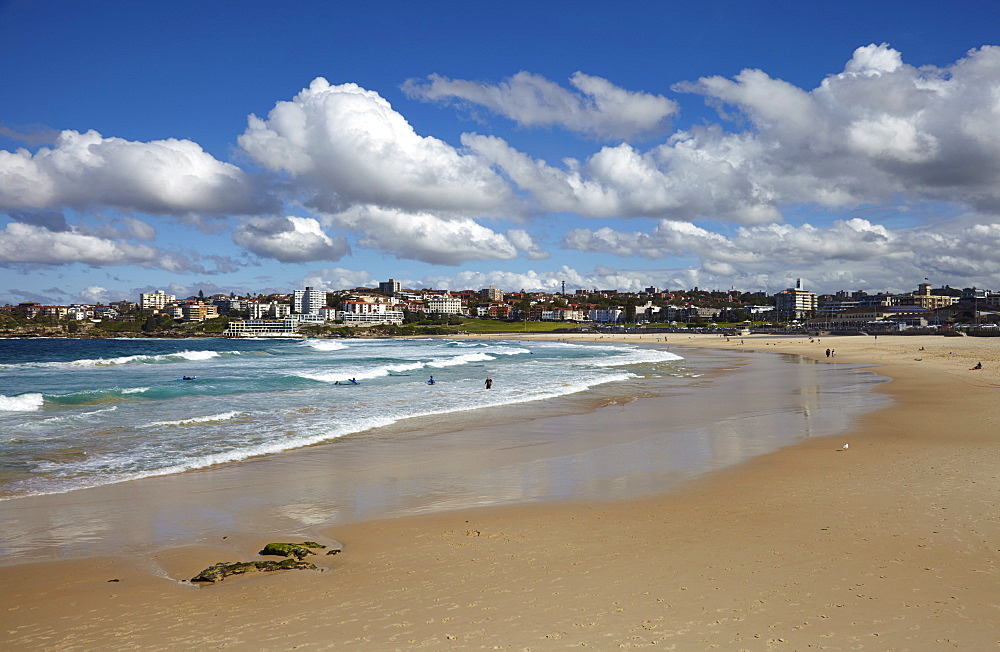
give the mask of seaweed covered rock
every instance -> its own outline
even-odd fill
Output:
[[[325,549],[327,546],[311,541],[307,541],[300,543],[269,543],[258,553],[262,555],[273,555],[287,557],[294,557],[300,561],[310,554],[316,554],[311,548]]]
[[[222,580],[231,575],[240,575],[255,572],[263,572],[283,570],[303,569],[316,570],[315,564],[308,563],[293,559],[287,559],[279,561],[268,560],[264,561],[236,562],[231,563],[221,562],[207,568],[190,580],[194,582],[199,582],[213,583]]]

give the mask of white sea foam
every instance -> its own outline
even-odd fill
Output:
[[[480,352],[463,354],[448,358],[435,358],[427,362],[417,361],[406,363],[397,363],[381,366],[368,367],[360,365],[345,365],[332,370],[324,371],[313,371],[295,372],[297,376],[321,382],[330,383],[340,382],[342,384],[352,378],[360,381],[388,376],[394,373],[402,373],[419,370],[426,367],[437,368],[455,367],[472,363],[488,361],[497,359],[492,355]]]
[[[82,359],[62,362],[30,363],[24,363],[25,366],[56,367],[96,367],[126,365],[137,363],[159,363],[183,361],[201,361],[218,357],[221,353],[214,351],[182,351],[174,353],[153,355],[142,354],[109,358]],[[233,351],[228,354],[238,354],[241,352]]]
[[[437,368],[441,368],[462,365],[474,362],[481,362],[497,359],[493,356],[485,353],[471,353],[456,356],[449,358],[438,358],[427,362],[425,366]]]
[[[335,351],[347,349],[347,346],[341,342],[334,340],[305,340],[302,344],[318,351]]]
[[[608,367],[647,363],[667,362],[671,362],[684,359],[682,357],[671,352],[657,349],[635,349],[626,351],[623,355],[592,361],[588,360],[585,364],[589,366]]]
[[[152,388],[148,387],[136,387],[134,388],[126,388],[121,390],[121,393],[124,395],[134,394],[147,392]]]
[[[43,394],[39,393],[27,393],[14,396],[8,396],[0,395],[0,411],[18,412],[19,411],[35,411],[40,410],[44,402]]]
[[[169,421],[161,421],[148,423],[146,427],[165,426],[188,425],[190,424],[213,422],[230,420],[242,414],[241,412],[234,411],[217,414]]]
[[[492,354],[507,355],[512,355],[529,354],[533,353],[529,349],[523,348],[503,348],[491,347],[488,352]]]
[[[213,351],[182,351],[175,354],[169,354],[162,356],[154,356],[158,358],[169,359],[175,357],[179,357],[186,360],[195,361],[206,360],[220,356],[219,352]]]
[[[119,408],[116,406],[110,406],[108,407],[95,410],[76,415],[80,418],[87,418],[97,414],[113,412]]]

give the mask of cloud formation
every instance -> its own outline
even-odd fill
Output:
[[[436,74],[429,75],[426,80],[409,79],[401,88],[409,97],[427,101],[473,103],[528,127],[556,126],[591,137],[606,139],[629,139],[662,132],[669,126],[669,118],[679,110],[676,102],[659,95],[625,90],[602,78],[577,72],[570,78],[570,84],[576,89],[575,93],[539,75],[521,71],[498,85],[491,85],[470,81],[449,79]]]
[[[354,84],[330,85],[324,78],[317,78],[290,101],[278,102],[265,119],[250,115],[246,132],[238,138],[240,146],[260,164],[271,170],[289,175],[308,198],[311,205],[329,212],[336,212],[353,206],[366,205],[389,210],[461,212],[466,215],[487,215],[509,206],[514,196],[505,182],[477,157],[461,152],[438,138],[419,136],[407,121],[380,95]]]
[[[699,262],[698,271],[705,281],[727,284],[735,283],[772,290],[783,289],[795,277],[808,276],[812,282],[823,285],[838,283],[861,289],[909,289],[915,279],[930,275],[942,278],[963,277],[991,286],[1000,285],[1000,261],[993,252],[1000,250],[1000,224],[975,224],[953,228],[914,228],[893,230],[860,218],[835,221],[829,226],[774,224],[738,227],[732,237],[712,232],[687,222],[661,220],[651,232],[620,232],[609,228],[569,230],[563,244],[569,249],[657,259],[676,257],[695,257]]]
[[[225,253],[191,252],[170,227],[154,228],[149,216],[170,216],[232,230],[232,242],[254,255],[251,264],[340,261],[360,248],[430,264],[456,266],[478,261],[543,260],[551,256],[541,244],[562,237],[565,249],[663,262],[665,268],[634,274],[609,269],[582,275],[568,268],[509,277],[540,288],[571,271],[583,286],[681,282],[781,289],[806,270],[829,287],[908,288],[913,279],[932,275],[1000,287],[997,251],[1000,240],[1000,46],[976,48],[948,67],[912,66],[888,44],[860,46],[841,69],[807,90],[753,69],[674,84],[670,89],[716,108],[720,119],[683,128],[653,143],[633,140],[664,132],[677,113],[677,103],[656,93],[625,90],[602,78],[575,73],[568,88],[524,71],[496,85],[432,76],[404,84],[410,98],[487,109],[526,128],[553,127],[590,138],[615,139],[584,157],[546,161],[493,133],[466,133],[455,145],[418,131],[378,93],[350,83],[334,85],[319,77],[290,100],[277,102],[264,119],[249,115],[237,159],[264,167],[260,174],[214,158],[193,141],[174,139],[139,142],[66,129],[32,143],[33,150],[0,151],[0,210],[13,221],[0,229],[0,265],[69,265],[158,267],[176,272],[231,272],[241,266]],[[578,218],[653,218],[657,224],[646,232],[627,227],[555,229]],[[911,210],[904,229],[881,224],[871,216],[887,205]],[[783,223],[789,214],[838,216],[795,226]],[[24,136],[0,126],[0,135]]]
[[[159,249],[148,245],[133,245],[76,232],[70,229],[52,231],[42,226],[12,221],[0,233],[0,264],[22,263],[52,265],[79,263],[95,266],[120,265],[156,266],[168,269],[176,269],[169,259],[165,260]]]
[[[337,261],[349,253],[350,249],[344,237],[332,238],[325,233],[316,219],[291,216],[284,217],[262,217],[249,219],[233,232],[233,241],[240,246],[260,256],[274,259],[284,262]]]
[[[535,260],[548,256],[534,242],[528,233],[522,230],[513,230],[507,235],[496,232],[469,218],[444,219],[427,212],[411,213],[393,209],[384,209],[366,206],[327,216],[329,222],[360,233],[358,242],[360,246],[389,253],[398,258],[417,260],[433,264],[456,265],[475,260],[498,260],[516,258],[520,249]]]
[[[572,213],[585,217],[669,217],[692,220],[707,216],[743,223],[756,223],[779,220],[781,216],[777,208],[778,196],[752,179],[750,170],[758,164],[759,147],[749,138],[736,138],[720,149],[702,148],[684,135],[674,137],[666,144],[644,154],[629,144],[603,148],[583,163],[573,159],[564,159],[564,168],[557,168],[517,151],[500,138],[468,134],[462,137],[463,144],[500,169],[520,188],[531,195],[543,211]]]
[[[1000,47],[989,46],[970,51],[966,57],[947,68],[909,66],[898,52],[884,44],[859,47],[841,73],[829,76],[815,89],[806,91],[758,70],[745,70],[733,79],[713,77],[673,85],[676,91],[700,94],[728,120],[747,124],[743,131],[727,131],[719,125],[698,126],[675,132],[667,141],[644,152],[628,143],[602,149],[584,161],[566,159],[560,168],[513,149],[500,137],[466,134],[462,144],[505,173],[519,188],[533,196],[542,210],[570,212],[589,217],[650,217],[691,220],[705,218],[744,224],[780,221],[784,207],[807,202],[833,208],[888,201],[898,195],[910,201],[944,201],[984,211],[1000,211],[1000,115],[994,93],[1000,82]]]
[[[221,213],[255,213],[269,207],[249,176],[238,167],[217,160],[192,141],[172,139],[144,143],[104,137],[94,130],[82,133],[65,129],[59,135],[53,147],[42,147],[33,154],[25,149],[11,151],[0,150],[0,210],[71,208],[85,209],[107,206],[156,214]]]

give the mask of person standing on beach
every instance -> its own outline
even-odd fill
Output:
[[[488,390],[492,388],[492,386],[493,382],[491,377],[487,376],[485,380],[485,388]]]
[[[825,354],[826,352],[826,356],[828,359],[831,355],[831,350],[828,348],[827,347]]]

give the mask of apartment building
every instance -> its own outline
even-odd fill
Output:
[[[401,291],[401,283],[391,278],[386,282],[379,282],[378,289],[379,293],[388,296],[393,296]]]
[[[306,287],[305,290],[297,290],[293,292],[292,305],[292,312],[298,314],[318,314],[322,308],[326,306],[326,295],[325,291],[317,290],[311,287]]]
[[[176,295],[167,294],[162,290],[157,290],[152,293],[141,293],[139,305],[142,310],[161,310],[169,304],[176,302]]]
[[[181,319],[188,322],[199,321],[204,321],[208,319],[218,318],[219,314],[217,308],[214,304],[206,304],[200,301],[186,302],[181,304]]]
[[[346,323],[365,323],[369,324],[384,323],[402,324],[404,318],[402,310],[394,309],[394,305],[387,302],[378,301],[352,300],[342,302],[337,317]]]
[[[818,294],[802,289],[802,279],[797,279],[795,288],[790,288],[775,294],[775,310],[779,319],[788,321],[806,319],[810,318],[815,314],[818,304]]]
[[[503,294],[502,290],[495,288],[492,284],[487,288],[480,290],[479,295],[482,299],[492,302],[499,302],[503,300]]]
[[[439,314],[462,314],[462,307],[461,298],[453,297],[449,294],[443,295],[436,295],[428,297],[427,302],[427,312]]]

